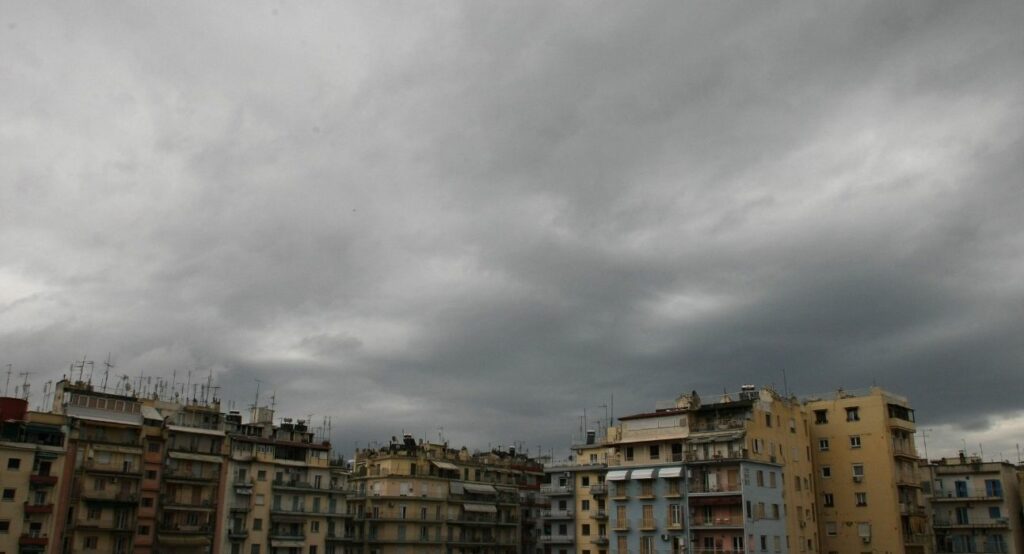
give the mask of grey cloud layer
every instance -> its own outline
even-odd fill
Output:
[[[1020,411],[1024,254],[1022,131],[1024,120],[1024,17],[1020,3],[648,4],[641,10],[617,4],[351,3],[339,6],[166,4],[93,7],[6,3],[0,21],[0,110],[0,360],[53,377],[76,355],[114,352],[122,369],[152,373],[211,366],[240,405],[249,401],[254,377],[273,382],[283,411],[335,415],[342,444],[391,436],[401,428],[430,436],[442,424],[453,439],[479,445],[487,436],[551,445],[563,442],[581,408],[605,404],[613,391],[618,412],[641,408],[684,389],[715,390],[748,382],[781,384],[781,368],[797,393],[880,384],[909,394],[927,421],[985,427],[987,419]]]

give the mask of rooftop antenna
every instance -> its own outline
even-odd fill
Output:
[[[26,403],[29,399],[29,395],[30,385],[28,381],[28,375],[32,372],[22,372],[18,374],[25,379],[21,388],[22,399],[26,400]]]
[[[789,396],[788,384],[786,372],[786,370],[783,366],[782,371],[782,372],[784,387],[784,396],[788,398]]]
[[[187,380],[185,386],[183,390],[183,396],[187,396],[187,393],[188,389],[191,385],[191,380],[192,370],[189,370],[187,374]],[[187,398],[186,399],[186,404],[187,402]],[[193,396],[194,398],[194,393]]]
[[[4,396],[8,396],[10,380],[11,375],[12,371],[12,364],[8,363],[7,365],[6,380],[4,391]]]
[[[276,390],[272,392],[271,398],[271,402],[270,407],[271,411],[274,411],[276,407]]]
[[[90,375],[88,379],[87,378],[87,382],[91,385],[91,380],[93,376],[94,370],[94,365],[93,361],[88,361],[84,363],[89,366],[90,370]]]
[[[925,456],[925,460],[928,461],[927,439],[928,433],[931,429],[921,429],[920,432],[922,438],[924,449]]]
[[[210,391],[212,384],[212,379],[213,375],[212,366],[209,370],[204,397],[204,403],[208,402]]]
[[[104,372],[104,376],[102,388],[103,392],[106,392],[107,388],[108,378],[110,370],[114,368],[114,366],[111,361],[111,355],[108,351],[108,355],[106,360],[104,363],[105,368]]]
[[[257,379],[255,379],[256,385],[257,383],[255,398],[254,403],[252,407],[254,408],[258,408],[259,406],[259,394],[260,390],[261,380]]]

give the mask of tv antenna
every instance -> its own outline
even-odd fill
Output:
[[[10,380],[11,375],[12,371],[12,364],[8,363],[7,365],[6,380],[4,391],[4,396],[8,396]]]
[[[115,367],[111,360],[111,355],[108,351],[108,355],[106,360],[104,363],[104,376],[102,388],[102,392],[106,392],[107,388],[108,377],[111,369]]]

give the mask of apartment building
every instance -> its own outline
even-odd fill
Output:
[[[925,466],[927,484],[925,489],[928,493],[933,517],[932,523],[938,553],[1000,553],[1013,554],[1024,553],[1024,533],[1021,522],[1021,494],[1016,468],[1008,462],[983,462],[981,458],[962,454],[957,458],[945,458]]]
[[[51,541],[57,528],[55,505],[60,495],[61,478],[65,463],[65,419],[56,415],[27,411],[28,404],[24,399],[0,397],[0,512],[0,552],[8,553],[31,554],[55,551]]]
[[[543,528],[540,541],[546,554],[567,554],[571,552],[581,552],[585,554],[606,554],[610,545],[607,485],[604,481],[607,468],[608,447],[604,443],[604,430],[590,429],[575,439],[572,445],[573,461],[545,467],[545,482],[541,486],[541,493],[547,497],[547,505],[542,514]]]
[[[133,398],[96,391],[86,384],[63,381],[56,384],[53,412],[66,416],[68,423],[67,457],[70,473],[59,507],[57,536],[61,542],[61,552],[66,554],[89,551],[128,554],[134,542],[140,501],[143,451],[141,402]]]
[[[224,504],[226,508],[222,551],[234,554],[338,554],[354,552],[356,541],[361,538],[353,524],[353,515],[347,508],[347,471],[330,461],[330,443],[316,440],[306,421],[286,419],[279,425],[273,425],[274,410],[257,406],[251,412],[250,422],[243,423],[238,411],[227,414],[227,429],[231,444]]]
[[[605,480],[612,507],[611,527],[617,552],[632,551],[647,554],[663,551],[696,553],[747,552],[816,552],[817,540],[813,522],[812,470],[807,447],[809,438],[801,406],[793,399],[784,398],[772,390],[745,386],[739,393],[718,396],[704,402],[696,392],[682,395],[671,405],[651,412],[621,417],[618,425],[609,430],[607,444],[611,448]]]
[[[522,535],[522,493],[537,492],[544,471],[541,466],[513,449],[471,454],[467,449],[453,450],[442,444],[418,442],[407,434],[401,442],[394,438],[387,447],[357,451],[351,481],[356,494],[351,500],[355,514],[355,525],[362,530],[364,554],[444,553],[451,554],[510,554],[520,552]]]
[[[915,419],[907,399],[875,387],[865,391],[839,391],[827,398],[814,398],[804,401],[809,416],[819,513],[818,524],[823,552],[839,554],[868,552],[923,553],[931,552],[933,543],[918,470],[919,459],[915,447]]]

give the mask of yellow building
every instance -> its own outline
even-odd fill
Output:
[[[356,526],[361,527],[365,554],[447,553],[452,554],[515,554],[522,548],[521,493],[538,490],[543,469],[540,465],[513,450],[471,454],[467,449],[453,450],[442,444],[418,443],[408,435],[400,442],[394,439],[389,446],[376,450],[357,451],[351,482],[356,493],[352,500]]]
[[[0,521],[0,552],[29,554],[57,551],[54,539],[58,527],[55,506],[59,498],[65,459],[64,441],[65,437],[64,418],[56,415],[27,411],[27,401],[15,398],[0,398]]]
[[[839,391],[830,398],[809,399],[805,403],[810,421],[815,477],[818,491],[819,529],[823,552],[859,554],[865,552],[896,553],[923,553],[932,551],[932,543],[918,469],[919,459],[916,452],[914,412],[905,398],[874,387],[869,390],[858,392]]]

